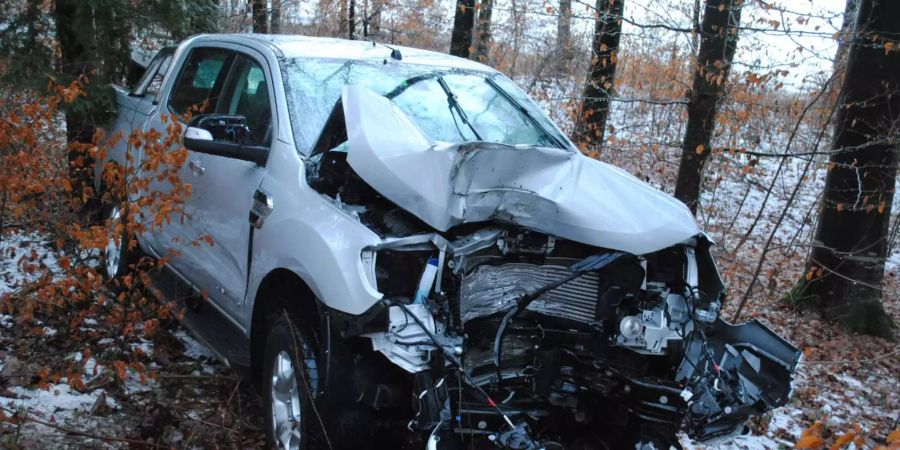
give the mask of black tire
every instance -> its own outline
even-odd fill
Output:
[[[300,450],[306,450],[314,448],[320,426],[313,404],[319,385],[319,367],[314,337],[309,327],[296,320],[290,320],[285,314],[275,318],[267,337],[262,368],[262,390],[266,431],[269,448]],[[281,364],[280,372],[284,374],[284,360],[286,356],[290,361],[293,380],[286,376],[280,379],[276,374],[276,365]],[[296,388],[296,396],[289,394],[290,387]]]

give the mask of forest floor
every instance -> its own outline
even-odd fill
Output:
[[[41,368],[60,358],[81,359],[83,354],[69,339],[48,325],[40,338],[27,337],[13,317],[3,315],[0,321],[0,413],[16,419],[0,423],[0,448],[119,448],[123,447],[208,448],[258,448],[264,445],[261,405],[252,387],[216,360],[212,354],[175,323],[138,344],[151,358],[155,379],[149,381],[130,371],[124,382],[118,382],[92,360],[85,363],[85,388],[75,391],[64,377],[39,387],[35,384]],[[751,422],[751,433],[726,442],[698,444],[683,436],[686,448],[708,449],[715,448],[752,449],[791,448],[805,430],[818,420],[823,424],[822,438],[851,431],[856,423],[868,449],[885,442],[900,417],[900,356],[895,343],[865,336],[849,335],[812,314],[797,312],[764,295],[751,299],[744,318],[759,319],[802,349],[805,357],[798,370],[790,404]],[[15,289],[24,279],[16,263],[17,255],[33,251],[44,252],[40,260],[51,267],[57,259],[44,241],[23,233],[6,236],[0,249],[0,295]],[[97,334],[96,346],[114,348],[122,342],[100,325],[89,321],[79,331]],[[897,283],[889,277],[885,305],[895,320],[900,320]],[[729,316],[733,304],[723,312]]]

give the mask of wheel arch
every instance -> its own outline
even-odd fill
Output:
[[[315,333],[319,332],[320,322],[319,318],[320,306],[316,296],[308,284],[295,272],[285,268],[277,268],[267,273],[261,281],[254,298],[250,327],[251,370],[253,381],[258,387],[261,380],[260,375],[268,332],[273,322],[272,318],[283,310],[289,311],[293,317],[302,318],[315,318],[309,322]]]

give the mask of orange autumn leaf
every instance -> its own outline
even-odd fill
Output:
[[[900,444],[900,427],[897,428],[888,435],[886,441],[887,444]]]
[[[126,372],[127,367],[126,363],[120,360],[114,361],[114,368],[116,375],[121,381],[125,381],[127,374],[127,370]]]
[[[816,435],[808,435],[803,437],[797,441],[794,448],[799,449],[815,449],[825,444],[824,440],[820,437]]]

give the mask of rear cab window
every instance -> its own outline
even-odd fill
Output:
[[[170,48],[165,48],[159,51],[136,84],[134,89],[130,94],[134,96],[145,96],[147,95],[154,96],[159,92],[163,79],[168,71],[173,57],[174,49]]]

